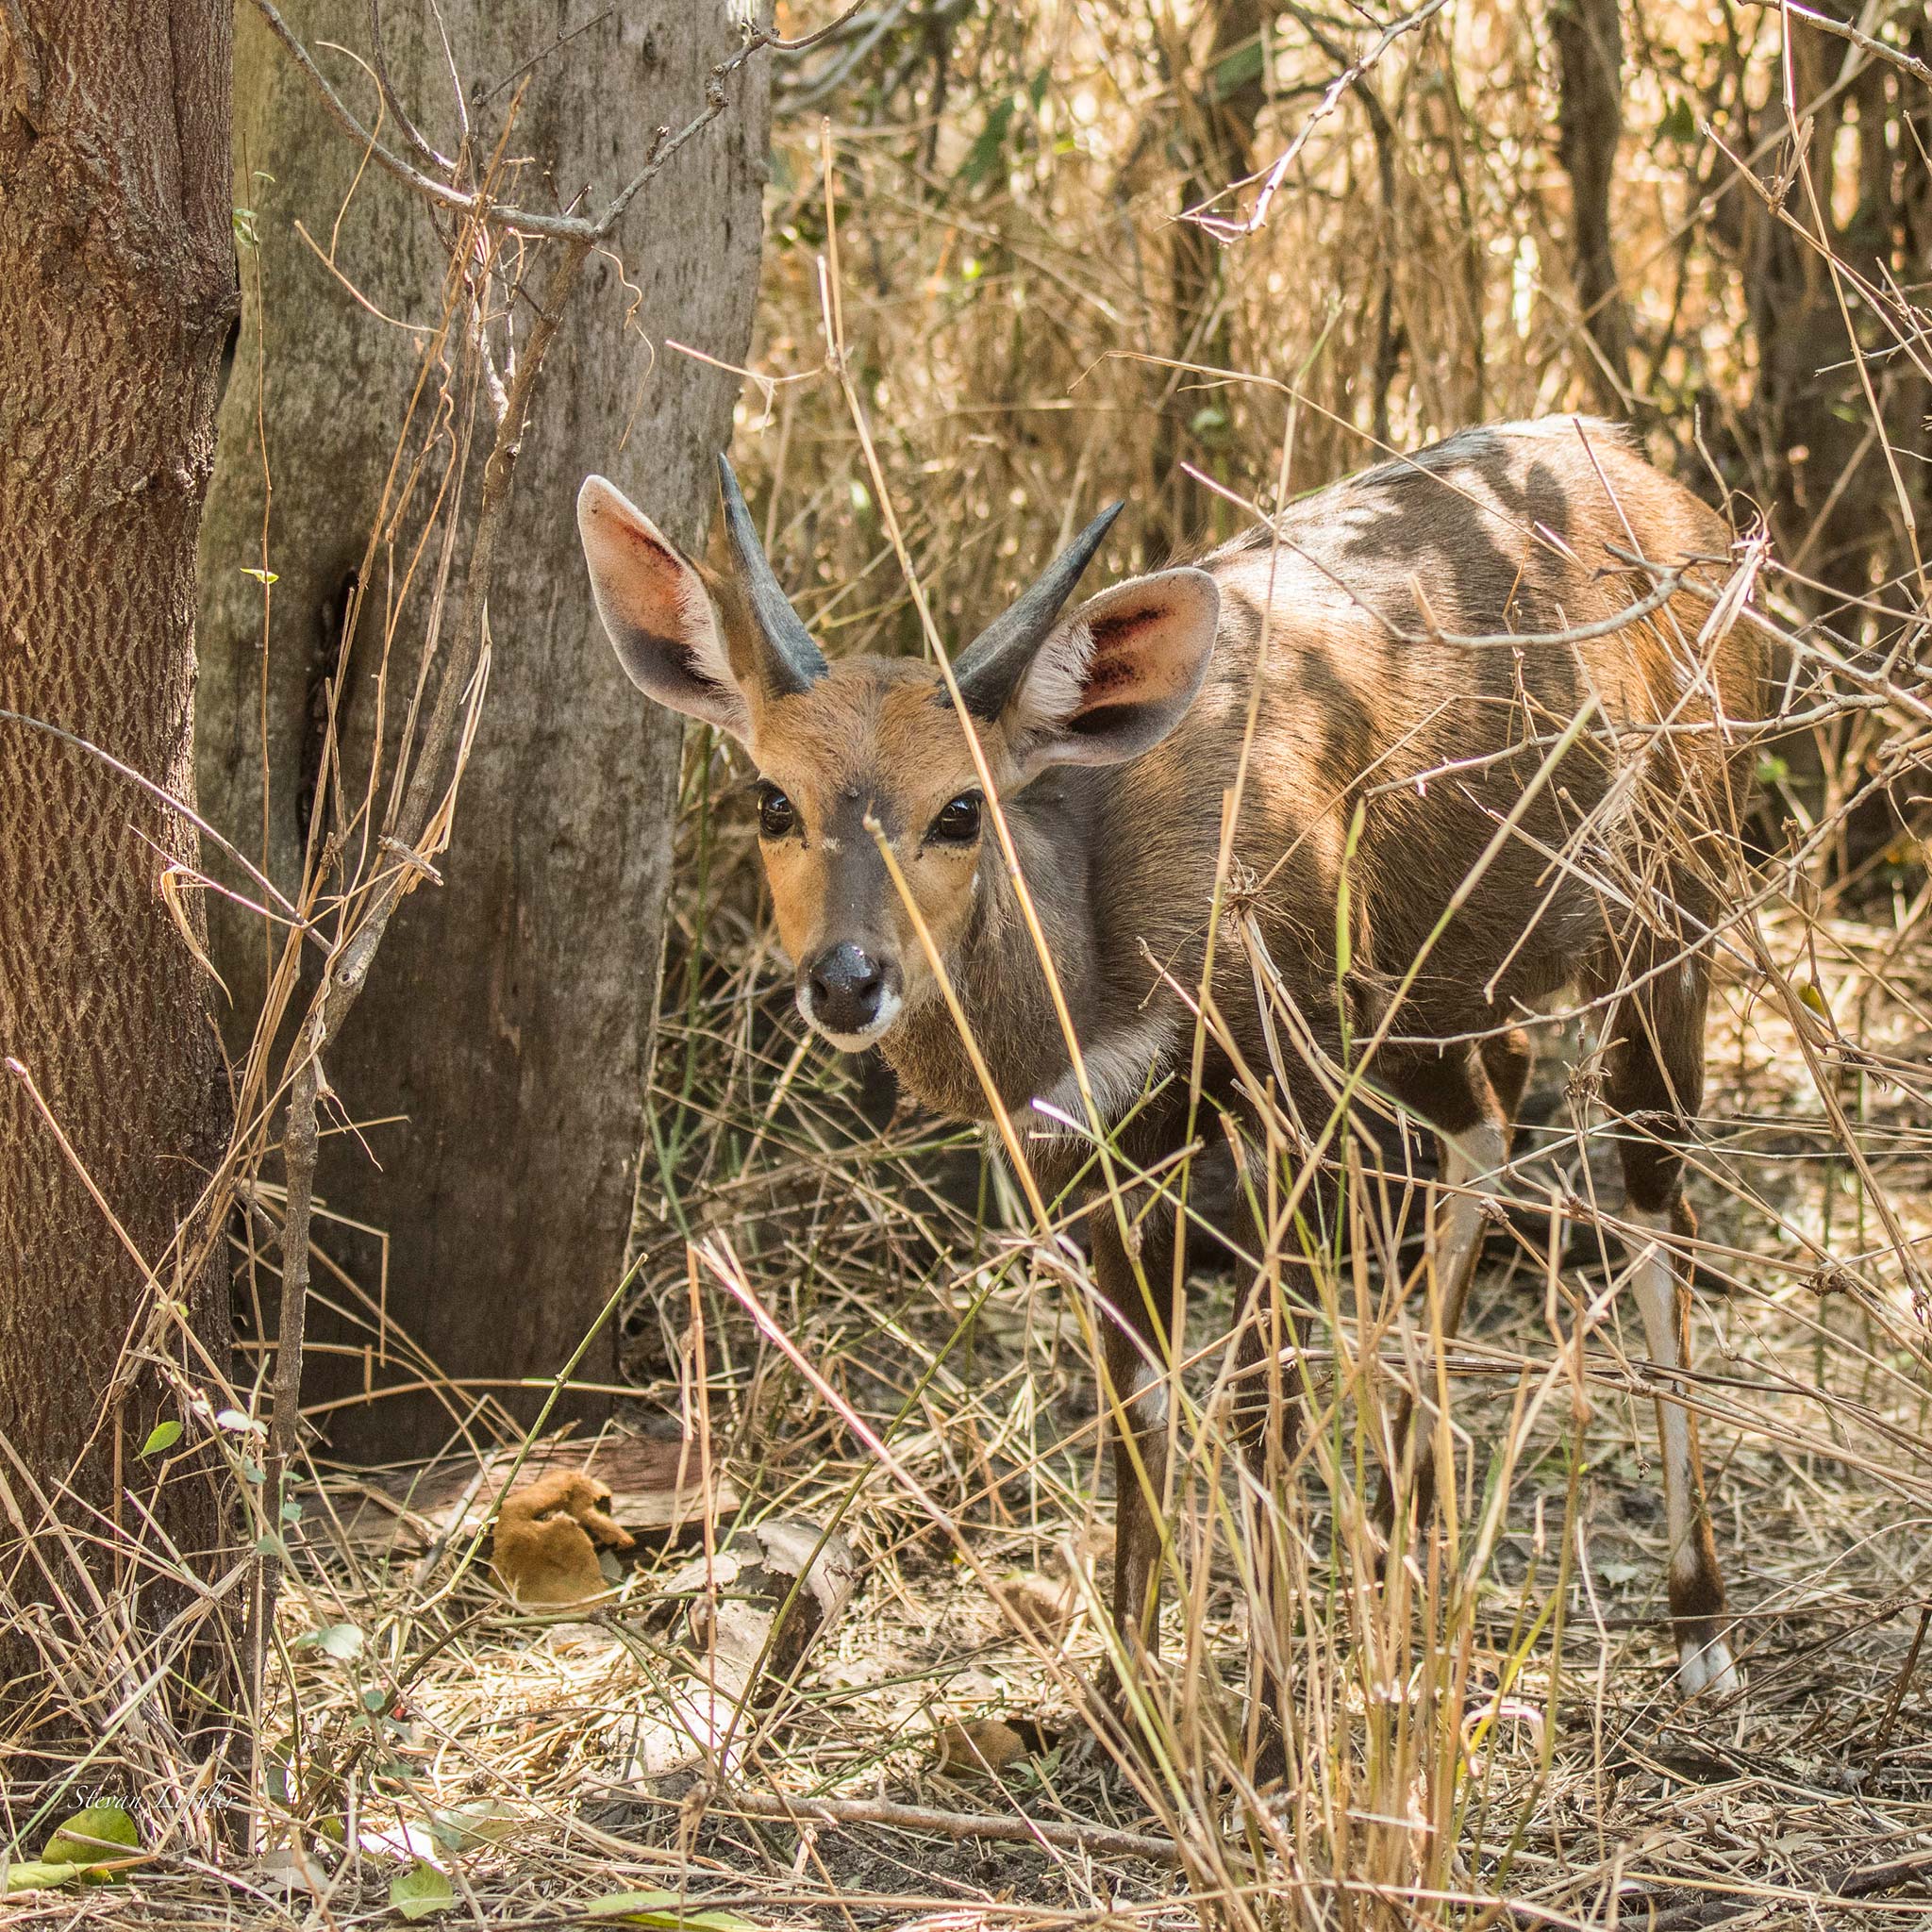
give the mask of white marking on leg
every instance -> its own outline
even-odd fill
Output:
[[[1658,1401],[1657,1407],[1663,1461],[1671,1573],[1674,1578],[1690,1574],[1698,1568],[1694,1540],[1692,1469],[1689,1416],[1679,1402]],[[1661,1240],[1643,1241],[1640,1234],[1641,1247],[1633,1261],[1631,1275],[1651,1359],[1666,1374],[1684,1367],[1679,1351],[1675,1304],[1678,1286],[1670,1250]],[[1666,1237],[1671,1231],[1670,1217],[1626,1208],[1626,1219],[1645,1233]]]
[[[1631,1274],[1651,1360],[1667,1376],[1685,1368],[1676,1316],[1678,1282],[1673,1253],[1665,1239],[1674,1231],[1670,1215],[1625,1208],[1625,1218],[1642,1232]],[[1698,1543],[1698,1480],[1689,1411],[1680,1402],[1660,1398],[1657,1404],[1663,1467],[1671,1580],[1676,1583],[1700,1576],[1704,1566]],[[1728,1693],[1741,1684],[1730,1651],[1721,1637],[1702,1645],[1690,1639],[1681,1643],[1678,1683],[1690,1695],[1709,1689]]]
[[[1707,1690],[1718,1696],[1733,1694],[1742,1689],[1742,1678],[1729,1647],[1724,1638],[1716,1637],[1701,1646],[1690,1641],[1681,1645],[1676,1682],[1686,1696],[1693,1696]]]
[[[1485,1197],[1494,1197],[1497,1179],[1507,1157],[1505,1130],[1499,1124],[1484,1122],[1461,1136],[1441,1136],[1444,1155],[1441,1175],[1445,1195],[1438,1207],[1432,1235],[1437,1279],[1445,1306],[1454,1306],[1474,1269],[1481,1242],[1485,1217]]]
[[[1169,1412],[1169,1393],[1167,1376],[1163,1370],[1149,1362],[1141,1361],[1136,1368],[1132,1389],[1125,1405],[1127,1416],[1138,1433],[1165,1428]]]

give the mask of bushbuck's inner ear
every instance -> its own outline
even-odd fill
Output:
[[[1211,658],[1219,622],[1220,597],[1214,578],[1199,569],[1180,568],[1121,583],[1086,604],[1056,628],[1041,647],[1006,713],[1009,741],[1025,774],[1056,763],[1110,764],[1135,758],[1160,741],[1177,724],[1201,686]]]
[[[578,525],[597,610],[627,675],[647,695],[682,713],[720,726],[745,741],[750,732],[750,711],[733,675],[713,604],[695,567],[613,484],[594,474],[584,480],[577,502]]]

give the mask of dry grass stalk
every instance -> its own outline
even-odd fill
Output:
[[[841,1526],[861,1551],[867,1584],[845,1621],[731,1737],[727,1776],[666,1794],[626,1777],[640,1724],[673,1708],[692,1667],[653,1615],[656,1552],[591,1619],[531,1615],[491,1586],[475,1538],[349,1535],[364,1481],[312,1462],[282,1390],[272,1445],[255,1421],[263,1389],[172,1372],[190,1435],[155,1452],[164,1478],[230,1484],[272,1564],[202,1583],[184,1557],[0,1468],[13,1609],[82,1745],[46,1801],[8,1819],[30,1851],[63,1807],[104,1789],[141,1794],[146,1862],[137,1890],[44,1903],[47,1918],[201,1924],[214,1911],[330,1921],[381,1903],[401,1861],[427,1852],[490,1923],[568,1924],[595,1894],[647,1888],[785,1923],[1042,1925],[1100,1915],[1251,1925],[1896,1923],[1923,1878],[1932,1818],[1932,1714],[1921,1678],[1932,1470],[1924,1324],[1932,1244],[1932,900],[1920,818],[1874,847],[1859,829],[1874,797],[1920,810],[1930,732],[1919,573],[1829,594],[1803,539],[1744,558],[1789,633],[1785,717],[1817,758],[1765,755],[1783,841],[1729,893],[1699,1168],[1701,1369],[1682,1391],[1704,1423],[1750,1688],[1724,1709],[1678,1706],[1658,1638],[1646,1402],[1658,1384],[1614,1295],[1629,1252],[1597,1193],[1619,1123],[1592,1114],[1589,1013],[1565,1016],[1574,1067],[1544,1089],[1462,1340],[1444,1351],[1415,1241],[1434,1182],[1352,1066],[1313,1141],[1343,1172],[1344,1224],[1323,1231],[1320,1336],[1279,1360],[1311,1406],[1297,1457],[1257,1488],[1233,1476],[1228,1285],[1203,1273],[1173,1379],[1167,1663],[1138,1689],[1136,1745],[1090,1746],[1079,1718],[1107,1645],[1092,1576],[1105,1416],[1085,1392],[1095,1322],[1066,1217],[958,1137],[894,1116],[791,1031],[744,824],[709,744],[689,758],[688,889],[667,991],[648,1242],[623,1312],[641,1407],[680,1417],[755,1517],[781,1511]],[[1291,158],[1266,215],[1183,313],[1167,250],[1188,172],[1155,131],[1200,111],[1222,60],[1209,15],[1150,8],[969,12],[922,54],[908,7],[857,10],[794,70],[804,118],[782,134],[765,316],[741,441],[775,556],[823,635],[918,649],[969,633],[1101,493],[1136,496],[1144,548],[1162,549],[1357,464],[1381,441],[1579,401],[1601,375],[1564,279],[1564,195],[1536,175],[1549,114],[1534,16],[1490,5],[1443,9],[1383,48],[1372,70],[1391,173],[1316,38],[1264,26],[1257,151]],[[341,1274],[302,1197],[301,1139],[329,1102],[313,1049],[274,1064],[304,945],[365,967],[384,918],[461,826],[449,766],[484,695],[481,606],[455,618],[459,674],[410,693],[392,620],[381,648],[411,753],[318,815],[312,864],[238,1096],[237,1145],[208,1196],[242,1203],[242,1265],[328,1296],[406,1357],[375,1284]],[[1926,360],[1923,299],[1831,255],[1828,186],[1795,148],[1781,200],[1711,146],[1703,200],[1633,136],[1621,261],[1645,340],[1652,438],[1692,459],[1713,425],[1746,447],[1740,296],[1702,238],[1743,203],[1809,237],[1846,308],[1889,339],[1860,372],[1874,449],[1909,509],[1915,453],[1887,440],[1890,372]],[[395,502],[435,506],[408,577],[443,571],[468,450],[427,458],[420,420],[488,378],[489,289],[531,268],[511,247],[581,243],[469,205],[480,281],[452,276],[395,474]],[[251,1590],[262,1677],[258,1846],[222,1843],[171,1697]],[[1384,1565],[1371,1503],[1405,1403],[1430,1416],[1443,1504]],[[1685,10],[1666,9],[1631,71],[1630,111],[1653,122],[1722,65]],[[1290,1789],[1258,1794],[1236,1681],[1252,1650],[1295,1685]],[[962,1786],[934,1757],[944,1729],[1044,1711],[1052,1748]],[[444,1385],[462,1470],[513,1439],[488,1389]],[[1857,61],[1923,86],[1883,5],[1830,31]],[[1740,75],[1785,88],[1776,8],[1735,18]],[[1308,1124],[1274,1117],[1274,1227],[1307,1174]],[[260,1173],[292,1098],[298,1154],[286,1192]],[[1296,1021],[1256,958],[1255,984],[1293,1052]],[[1274,1573],[1254,1573],[1259,1511],[1281,1525]],[[841,227],[839,275],[821,279],[827,206]],[[1202,1179],[1158,1176],[1206,1218]],[[269,1507],[285,1458],[300,1517]]]

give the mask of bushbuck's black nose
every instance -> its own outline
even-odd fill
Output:
[[[824,949],[809,962],[807,973],[810,1018],[821,1027],[833,1034],[855,1035],[866,1033],[878,1022],[882,1002],[889,991],[889,968],[851,941],[844,941]]]

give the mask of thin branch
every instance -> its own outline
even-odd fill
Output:
[[[258,886],[278,905],[291,924],[306,934],[311,934],[311,924],[263,872],[196,811],[154,780],[116,758],[90,741],[42,719],[9,709],[0,708],[0,720],[29,727],[87,752],[148,793],[151,797],[192,824],[199,834],[233,858]]]
[[[369,0],[372,66],[380,94],[390,113],[420,158],[453,175],[456,163],[437,151],[418,127],[400,98],[389,74],[381,21],[381,0]]]
[[[1751,4],[1774,9],[1845,41],[1863,51],[1907,73],[1924,84],[1932,87],[1932,66],[1850,23],[1835,19],[1790,0],[1751,0]]]
[[[675,154],[722,112],[726,103],[724,81],[731,73],[772,42],[761,30],[750,37],[739,51],[715,66],[705,84],[706,107],[675,134],[660,126],[643,168],[619,194],[591,231],[591,239],[600,242],[609,238],[639,192],[661,171]]]
[[[1035,1819],[1022,1814],[982,1814],[961,1813],[884,1800],[796,1798],[775,1793],[737,1792],[720,1800],[719,1808],[756,1817],[797,1824],[819,1823],[837,1826],[872,1825],[958,1839],[974,1838],[1090,1851],[1103,1856],[1141,1857],[1167,1864],[1179,1863],[1183,1849],[1174,1839],[1084,1824]]]
[[[543,215],[487,202],[422,173],[384,145],[348,108],[271,0],[255,0],[258,10],[319,93],[331,118],[390,175],[436,205],[523,235],[567,241],[584,241],[595,233],[594,225],[578,217]]]
[[[1182,219],[1192,221],[1224,242],[1256,233],[1266,221],[1273,201],[1293,162],[1320,124],[1332,112],[1344,93],[1355,86],[1381,58],[1396,40],[1426,23],[1447,4],[1447,0],[1426,0],[1424,6],[1388,25],[1367,50],[1328,86],[1285,153],[1262,175],[1243,177],[1183,214]],[[1254,207],[1245,220],[1220,219],[1206,212],[1216,202],[1258,179],[1263,183]]]
[[[641,191],[658,175],[675,154],[722,113],[726,104],[724,83],[729,75],[762,49],[789,45],[764,29],[752,29],[740,48],[713,68],[705,84],[705,107],[681,128],[658,127],[642,168],[609,205],[602,218],[594,221],[581,216],[542,214],[493,202],[483,194],[468,194],[422,172],[383,144],[344,102],[271,0],[254,0],[262,18],[315,88],[330,116],[386,173],[437,206],[516,234],[591,245],[608,241]],[[408,133],[411,131],[399,108],[390,103]],[[378,85],[388,101],[390,92],[378,70]]]

